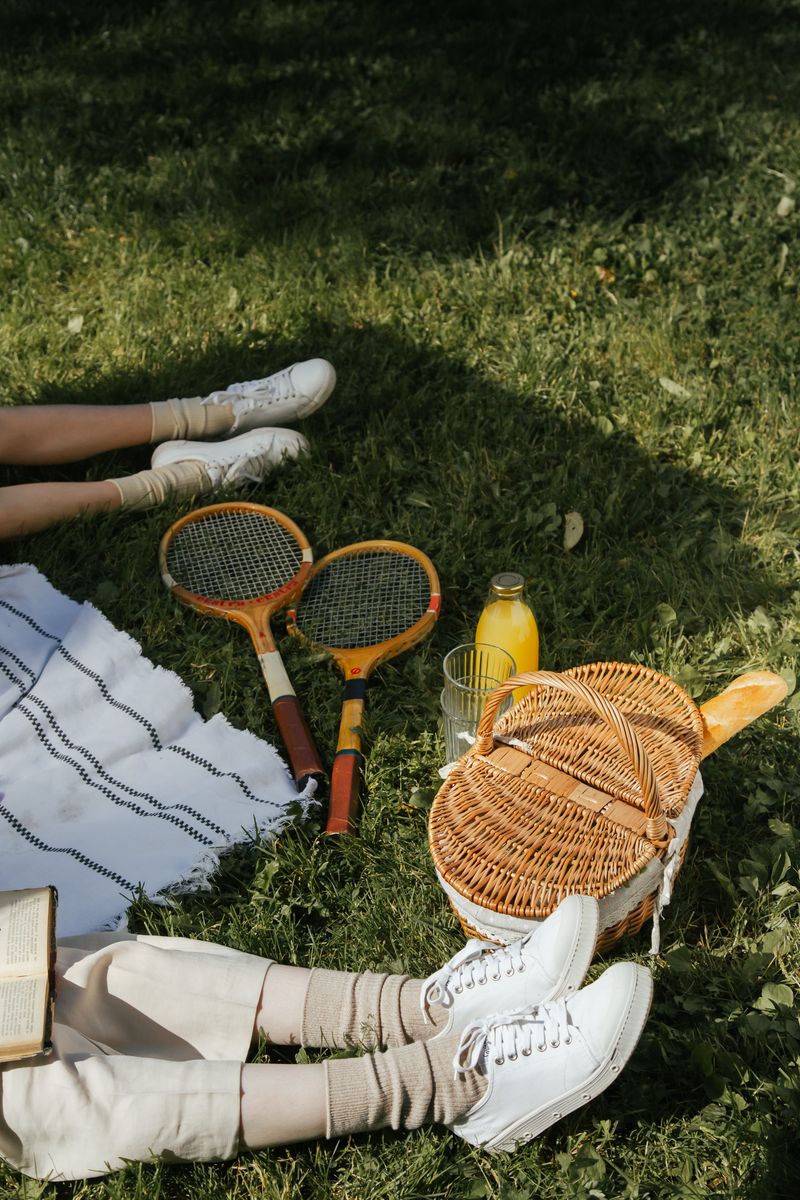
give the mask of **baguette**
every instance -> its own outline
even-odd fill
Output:
[[[703,720],[704,734],[701,759],[705,759],[721,745],[757,718],[782,701],[788,695],[788,686],[780,676],[768,671],[757,671],[738,677],[721,693],[700,706],[700,712]]]

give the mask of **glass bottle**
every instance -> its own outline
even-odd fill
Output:
[[[505,571],[491,578],[489,595],[478,622],[475,638],[476,642],[499,646],[510,654],[517,664],[516,673],[538,670],[539,658],[539,634],[535,617],[525,598],[525,578],[520,574]],[[519,688],[514,690],[514,703],[518,702],[531,689]]]

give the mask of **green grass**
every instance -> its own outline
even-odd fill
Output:
[[[361,5],[343,0],[119,3],[6,1],[0,69],[0,394],[4,403],[129,403],[195,394],[320,353],[336,363],[340,382],[328,406],[304,425],[313,456],[247,493],[290,513],[310,535],[316,554],[371,535],[411,540],[431,554],[444,582],[443,618],[430,642],[381,669],[369,695],[367,789],[360,839],[331,845],[307,825],[268,845],[248,845],[225,860],[213,893],[183,898],[172,911],[137,903],[135,927],[207,937],[301,963],[425,972],[459,947],[459,932],[436,885],[426,847],[426,811],[441,758],[436,709],[442,653],[471,634],[491,573],[514,568],[527,574],[550,668],[607,658],[636,659],[668,672],[701,699],[753,665],[794,672],[800,642],[798,213],[788,205],[800,176],[800,5],[794,0],[530,3]],[[0,1196],[139,1197],[612,1199],[790,1196],[796,1189],[800,1103],[797,712],[796,700],[726,746],[706,766],[707,791],[665,928],[652,1019],[622,1082],[511,1159],[490,1159],[439,1130],[299,1147],[215,1166],[137,1167],[98,1183],[37,1187],[0,1170]],[[7,548],[8,561],[31,561],[71,597],[90,600],[193,688],[199,705],[275,741],[257,664],[242,632],[177,608],[163,592],[155,567],[156,542],[179,508],[73,524]],[[290,643],[286,654],[324,756],[334,748],[340,696],[338,675]],[[144,449],[55,470],[2,470],[2,480],[117,476],[147,462]],[[562,514],[580,510],[587,534],[572,552],[562,550]],[[617,952],[647,961],[644,935]]]

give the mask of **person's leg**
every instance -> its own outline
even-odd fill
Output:
[[[54,465],[78,461],[101,452],[144,444],[149,441],[152,425],[151,405],[147,404],[117,406],[93,406],[79,405],[0,407],[0,462],[10,465]]]
[[[92,934],[58,941],[57,961],[56,1020],[83,1036],[122,1055],[176,1062],[192,1059],[245,1061],[254,1043],[254,1020],[271,960],[201,941],[113,932]]]
[[[343,1136],[387,1128],[413,1130],[427,1123],[449,1124],[465,1114],[478,1102],[488,1086],[485,1077],[473,1069],[454,1076],[453,1059],[458,1047],[458,1038],[452,1037],[441,1042],[415,1043],[353,1059],[331,1060],[318,1064],[246,1064],[242,1070],[242,1089],[240,1139],[242,1148],[253,1150],[281,1146],[302,1141]]]
[[[0,540],[23,536],[44,529],[57,522],[86,515],[123,509],[140,512],[170,499],[202,495],[249,481],[258,482],[272,467],[307,452],[308,442],[294,430],[259,429],[222,443],[171,442],[159,447],[153,456],[153,468],[117,479],[82,483],[43,483],[15,485],[0,489]]]
[[[574,992],[586,973],[596,941],[598,906],[590,897],[570,897],[529,935],[505,949],[472,942],[425,981],[374,972],[345,972],[285,965],[206,942],[187,939],[111,933],[91,934],[59,941],[60,1004],[65,1020],[88,1036],[137,1054],[158,1055],[148,1028],[145,1040],[131,1044],[130,1010],[136,1009],[161,1028],[161,1037],[176,1036],[204,1057],[246,1057],[249,1046],[263,1036],[270,1044],[333,1048],[386,1048],[460,1033],[465,1025],[491,1011],[520,1008]],[[103,1029],[97,1027],[96,997],[102,996]],[[204,1003],[185,1004],[185,996],[204,996]],[[168,1041],[165,1055],[175,1057],[176,1049]],[[120,1008],[118,1026],[114,1024],[117,1004]]]
[[[122,499],[120,492],[111,481],[40,483],[15,485],[0,489],[0,540],[24,536],[44,529],[58,522],[87,515],[113,511],[121,507]]]
[[[357,1058],[328,1060],[321,1066],[281,1067],[245,1065],[242,1076],[241,1142],[251,1150],[322,1136],[332,1138],[387,1128],[411,1130],[427,1123],[443,1124],[467,1142],[493,1150],[513,1150],[603,1091],[621,1072],[637,1044],[648,1015],[653,985],[648,969],[631,963],[617,963],[585,989],[557,1000],[482,1018],[466,1026],[459,1035],[450,1034]]]
[[[54,1050],[46,1059],[9,1065],[1,1070],[3,1104],[0,1119],[0,1155],[27,1176],[64,1180],[100,1176],[123,1166],[126,1161],[208,1161],[230,1158],[243,1149],[253,1150],[388,1127],[413,1129],[430,1120],[451,1121],[468,1111],[484,1091],[487,1082],[472,1070],[469,1081],[453,1079],[453,1046],[436,1043],[430,1055],[422,1043],[345,1063],[289,1065],[194,1060],[174,1062],[103,1053],[95,1044],[63,1025],[54,1029]]]
[[[270,1044],[352,1049],[356,1047],[371,1049],[405,1045],[410,1042],[431,1037],[437,1032],[436,1015],[427,1023],[420,1008],[421,981],[404,976],[370,972],[342,972],[317,968],[311,969],[275,964],[268,970],[256,1017],[256,1029]]]
[[[599,911],[596,901],[588,897],[570,896],[529,934],[503,949],[474,940],[426,980],[369,972],[352,973],[317,969],[302,971],[296,967],[273,966],[267,975],[258,1017],[260,1029],[272,1042],[332,1048],[387,1048],[457,1032],[490,1009],[497,1011],[528,1006],[574,992],[581,984],[593,955],[598,933]]]
[[[252,1150],[326,1138],[328,1123],[328,1093],[325,1063],[312,1064],[245,1064],[242,1069],[240,1111],[240,1146]]]
[[[4,1065],[0,1070],[0,1154],[19,1171],[32,1177],[65,1180],[98,1176],[123,1167],[127,1161],[206,1161],[233,1157],[239,1149],[241,1077],[242,1065],[239,1061],[208,1061],[196,1058],[177,1062],[107,1053],[96,1042],[57,1022],[53,1029],[53,1049],[48,1056]]]
[[[112,406],[60,405],[10,407],[0,406],[0,462],[9,465],[55,465],[78,461],[102,452],[144,444],[176,440],[229,437],[251,429],[277,425],[309,415],[323,404],[335,386],[335,371],[325,360],[316,359],[294,365],[266,378],[233,385],[209,395],[141,404]]]
[[[206,1161],[234,1156],[241,1148],[258,1149],[316,1138],[332,1138],[387,1128],[411,1130],[429,1122],[442,1123],[467,1142],[493,1150],[512,1150],[603,1091],[618,1076],[633,1052],[647,1018],[652,991],[650,972],[632,963],[616,963],[594,983],[569,998],[475,1021],[461,1033],[357,1058],[299,1065],[253,1064],[197,1059],[176,1062],[110,1053],[67,1026],[55,1025],[53,1053],[45,1059],[6,1065],[1,1071],[3,1104],[0,1119],[0,1154],[25,1174],[59,1180],[101,1175],[130,1161]]]
[[[334,1068],[332,1085],[325,1065],[242,1064],[252,1042],[254,1015],[261,1006],[265,976],[277,966],[262,958],[204,942],[120,934],[93,934],[59,942],[54,1054],[47,1059],[6,1068],[2,1076],[3,1111],[0,1120],[0,1152],[26,1174],[66,1179],[102,1174],[128,1159],[148,1161],[154,1158],[205,1160],[232,1156],[238,1148],[277,1145],[326,1136],[331,1127],[330,1096],[348,1107],[353,1088],[359,1089],[362,1067],[341,1077]],[[412,1052],[397,1062],[384,1057],[371,1070],[369,1125],[376,1128],[408,1110],[417,1124],[430,1109],[431,1070],[426,1055]],[[296,1020],[309,971],[280,967],[277,977],[285,1005],[294,995]],[[454,1038],[432,1052],[446,1064],[445,1077],[451,1080]],[[411,1105],[407,1097],[416,1090],[421,1063],[422,1092]]]

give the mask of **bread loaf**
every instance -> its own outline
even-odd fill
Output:
[[[746,674],[737,678],[721,693],[700,706],[700,711],[703,721],[703,734],[702,759],[706,758],[721,745],[758,717],[783,700],[788,693],[788,686],[780,676],[768,671],[759,671]]]

